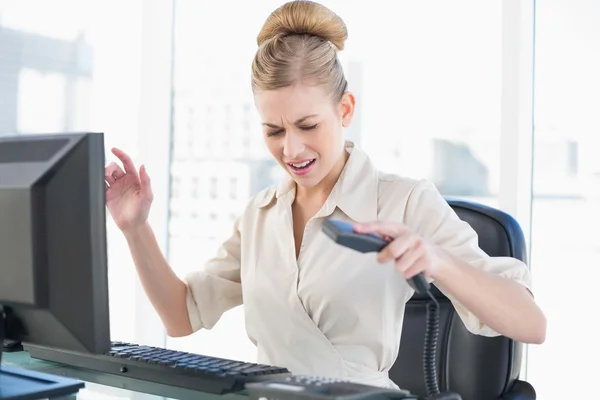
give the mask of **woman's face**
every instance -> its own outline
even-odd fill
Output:
[[[322,86],[298,84],[275,90],[260,92],[255,95],[256,105],[261,118],[266,145],[273,156],[299,186],[309,189],[319,184],[332,170],[344,152],[343,129],[351,123],[355,103],[353,94],[346,92],[340,102],[334,102]]]

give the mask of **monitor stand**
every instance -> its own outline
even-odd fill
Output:
[[[10,399],[11,400],[30,400],[47,399],[57,397],[68,396],[76,393],[85,386],[83,382],[28,370],[20,369],[4,366],[1,363],[2,359],[3,345],[0,349],[0,400]],[[4,342],[7,327],[6,314],[2,307],[0,307],[0,343]]]

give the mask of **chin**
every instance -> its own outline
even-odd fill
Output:
[[[310,189],[316,186],[320,183],[321,180],[316,179],[311,177],[311,178],[306,177],[306,178],[299,177],[295,176],[292,173],[292,178],[297,185],[302,187],[305,189]]]

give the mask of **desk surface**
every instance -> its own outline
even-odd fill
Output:
[[[86,400],[132,399],[139,400],[157,400],[165,398],[184,400],[192,399],[197,400],[210,400],[214,399],[225,400],[248,400],[249,398],[242,394],[229,394],[223,396],[183,389],[155,383],[98,372],[74,368],[30,358],[29,353],[25,352],[18,352],[14,353],[4,353],[2,357],[2,364],[9,366],[77,379],[85,382],[85,388],[80,391],[77,396],[70,399]]]

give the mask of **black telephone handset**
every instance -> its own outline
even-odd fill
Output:
[[[346,247],[353,249],[362,253],[379,252],[390,243],[380,236],[375,234],[364,234],[355,232],[352,223],[346,221],[326,219],[323,224],[322,231],[329,237],[337,243]],[[418,293],[424,294],[429,291],[430,286],[423,274],[421,272],[406,282]]]
[[[408,391],[382,388],[355,383],[347,381],[328,378],[305,376],[294,376],[265,382],[246,384],[245,388],[252,400],[397,400],[418,400],[419,398]]]

